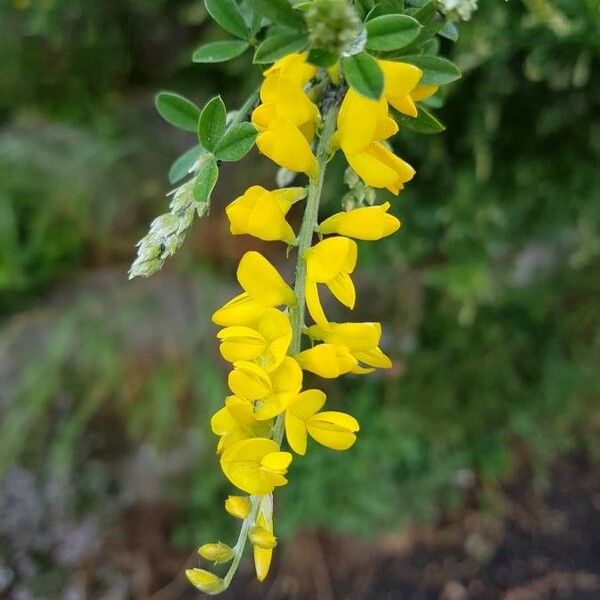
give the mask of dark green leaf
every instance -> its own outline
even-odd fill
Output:
[[[338,53],[325,50],[318,49],[314,49],[309,52],[307,59],[308,62],[316,66],[327,68],[333,66],[337,62],[338,58]]]
[[[451,62],[440,57],[432,56],[403,56],[400,60],[414,65],[422,69],[424,73],[419,85],[444,85],[457,80],[461,77],[461,73],[457,66]]]
[[[364,96],[376,100],[380,98],[383,92],[384,84],[384,77],[381,69],[374,58],[364,51],[359,54],[343,59],[342,64],[343,71],[347,82],[355,91]]]
[[[435,134],[443,132],[446,128],[441,122],[426,109],[422,106],[418,106],[418,115],[414,118],[403,115],[398,116],[399,125],[407,127],[406,128],[421,134]]]
[[[378,2],[375,6],[371,5],[371,9],[368,13],[366,19],[367,21],[374,18],[385,15],[392,14],[398,14],[402,12],[402,7],[399,6],[397,0],[385,0]]]
[[[455,42],[459,39],[459,33],[458,29],[454,23],[447,21],[444,25],[439,31],[439,35],[452,41]]]
[[[306,48],[308,41],[305,36],[296,31],[283,34],[270,35],[260,44],[256,50],[253,61],[258,64],[271,63],[290,53],[302,51]]]
[[[240,40],[229,40],[225,41],[219,41],[206,44],[197,49],[194,53],[193,57],[193,61],[197,63],[218,63],[228,61],[241,55],[250,46],[247,42]]]
[[[225,132],[226,118],[226,108],[220,96],[215,96],[206,104],[201,113],[198,126],[198,137],[203,147],[212,152],[219,141]]]
[[[246,0],[246,4],[255,12],[265,17],[274,23],[297,29],[305,29],[305,21],[303,17],[299,12],[294,10],[287,0]]]
[[[197,132],[198,121],[200,114],[200,110],[193,102],[178,94],[164,91],[157,94],[155,98],[155,105],[160,115],[168,122],[175,127],[188,131]]]
[[[199,203],[205,204],[209,202],[213,190],[218,179],[219,171],[215,159],[212,157],[203,164],[197,174],[193,190],[194,199]]]
[[[214,153],[217,159],[230,162],[239,160],[249,152],[253,146],[257,136],[257,132],[255,128],[251,123],[246,122],[238,125],[230,129],[222,138],[215,148]]]
[[[405,47],[414,41],[418,36],[422,27],[415,19],[406,15],[385,15],[373,19],[367,22],[366,25],[368,35],[366,47],[373,50],[384,51],[394,50]]]
[[[189,174],[191,169],[204,151],[198,144],[184,153],[175,160],[171,166],[168,177],[171,184],[175,184]]]
[[[234,0],[204,0],[207,10],[214,20],[224,29],[235,36],[245,39],[248,37],[248,29],[237,4]]]

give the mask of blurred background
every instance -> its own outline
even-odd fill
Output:
[[[600,598],[600,0],[482,0],[480,10],[445,51],[464,69],[464,80],[452,85],[440,114],[448,130],[437,137],[402,133],[397,149],[417,170],[417,179],[393,203],[404,228],[391,240],[361,247],[357,319],[384,322],[384,348],[396,363],[392,372],[325,383],[333,407],[344,407],[362,422],[358,444],[341,456],[318,446],[293,465],[290,485],[277,493],[276,526],[281,542],[270,580],[259,586],[247,562],[225,598],[327,600]],[[169,163],[194,143],[193,135],[171,129],[154,111],[153,95],[164,88],[187,94],[200,104],[218,92],[235,108],[261,76],[243,57],[225,65],[201,66],[190,62],[196,45],[224,34],[209,23],[201,0],[0,0],[0,597],[18,600],[176,600],[197,597],[180,575],[201,541],[232,541],[235,527],[221,505],[230,489],[219,472],[207,419],[223,400],[226,366],[218,355],[210,313],[235,291],[235,262],[255,241],[230,237],[222,207],[254,183],[272,186],[275,169],[255,153],[227,170],[217,186],[210,218],[193,226],[183,250],[152,280],[126,281],[136,244],[155,216],[166,211]],[[329,186],[323,215],[338,210],[342,190]],[[281,247],[266,250],[278,265],[286,263]]]

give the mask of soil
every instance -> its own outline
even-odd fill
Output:
[[[243,563],[231,589],[220,597],[224,600],[529,600],[600,600],[600,468],[581,457],[572,457],[555,464],[546,494],[532,493],[530,476],[525,471],[516,481],[499,491],[504,517],[495,518],[473,507],[445,517],[435,526],[413,526],[370,542],[318,532],[303,531],[280,548],[268,580],[261,585],[254,580],[251,563]],[[129,531],[130,553],[145,559],[155,576],[150,600],[184,600],[198,598],[198,593],[190,589],[179,570],[187,555],[167,547],[168,525],[157,513],[145,508],[129,518],[138,520],[138,535]]]

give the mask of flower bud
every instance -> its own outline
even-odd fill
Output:
[[[274,548],[277,544],[277,538],[270,532],[262,526],[255,526],[250,530],[249,535],[250,540],[253,545],[266,550]]]
[[[225,563],[231,560],[234,556],[234,550],[229,546],[221,542],[215,543],[208,543],[201,546],[198,551],[199,555],[205,559],[217,563]]]
[[[195,568],[186,570],[186,575],[188,579],[196,588],[205,593],[211,595],[215,595],[220,593],[226,589],[223,579],[212,573],[203,569]]]
[[[345,0],[314,0],[306,12],[306,18],[308,25],[311,46],[315,48],[338,52],[359,36],[362,24],[353,7]]]
[[[247,518],[251,511],[251,505],[248,497],[244,496],[229,496],[225,503],[225,508],[228,513],[238,519],[243,519]]]

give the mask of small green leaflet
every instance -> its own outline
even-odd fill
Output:
[[[272,23],[281,25],[295,29],[305,29],[306,24],[304,19],[300,12],[294,10],[287,0],[246,0],[246,4],[255,12],[270,20]]]
[[[169,171],[169,181],[172,185],[178,182],[189,174],[191,169],[198,160],[204,151],[198,144],[181,155],[173,162]]]
[[[163,91],[157,94],[155,98],[155,105],[158,112],[167,122],[176,127],[188,131],[193,132],[197,132],[198,121],[200,114],[200,110],[194,103],[182,96],[176,93]]]
[[[423,55],[424,56],[408,56],[400,57],[399,60],[415,65],[423,70],[423,76],[419,85],[445,85],[461,78],[461,73],[458,67],[450,61],[440,57]]]
[[[413,42],[419,35],[422,28],[418,21],[406,15],[393,15],[389,14],[375,18],[366,22],[366,26],[368,35],[366,46],[369,50],[386,51],[396,50],[407,46]]]
[[[258,46],[254,56],[253,62],[258,64],[271,63],[288,54],[303,51],[308,44],[308,39],[303,35],[296,31],[289,31],[291,33],[270,35]]]
[[[384,77],[381,69],[374,58],[364,51],[353,56],[342,59],[342,67],[347,83],[357,92],[365,97],[377,100],[381,97],[384,87]]]
[[[216,146],[214,150],[215,157],[219,160],[230,162],[239,160],[245,156],[253,147],[257,136],[257,132],[254,126],[250,123],[246,122],[235,126],[228,130]]]
[[[194,199],[199,203],[204,204],[208,204],[210,201],[210,197],[218,179],[219,172],[215,157],[211,157],[207,160],[206,160],[197,173],[193,190]]]
[[[233,35],[243,39],[248,38],[248,29],[240,10],[235,0],[204,0],[207,10],[213,19],[224,29]]]
[[[198,48],[193,55],[193,62],[200,63],[218,63],[227,61],[237,57],[247,50],[249,46],[248,42],[240,40],[227,40],[208,43]]]
[[[209,101],[203,109],[200,116],[198,126],[198,137],[203,147],[212,152],[225,133],[226,117],[226,108],[220,96],[216,96]]]

